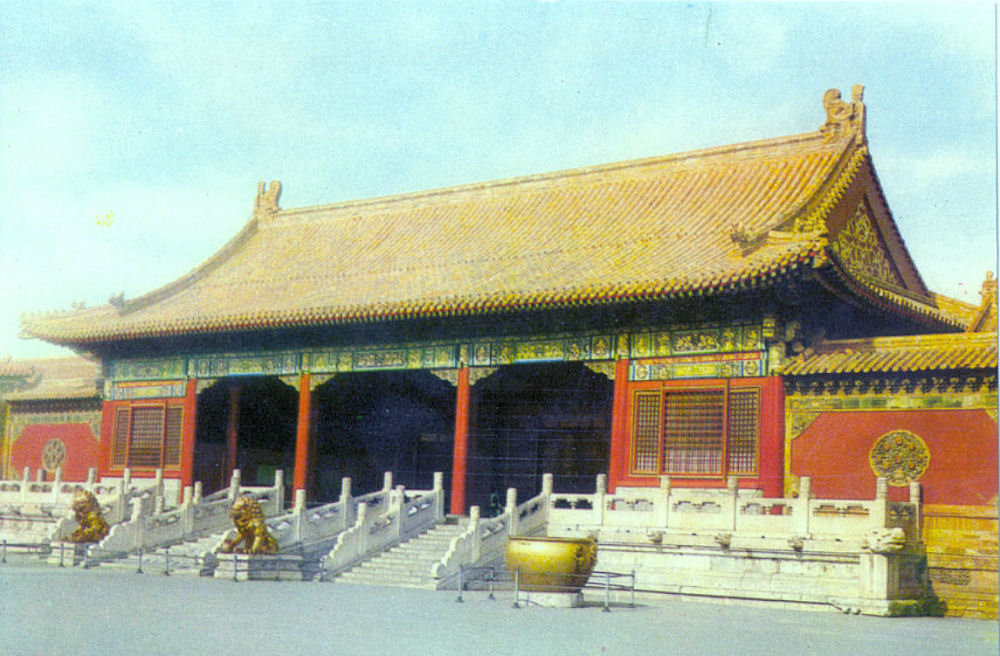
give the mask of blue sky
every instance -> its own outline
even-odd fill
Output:
[[[102,303],[120,291],[133,298],[183,275],[223,245],[248,220],[258,179],[283,181],[282,207],[311,205],[576,167],[816,130],[825,118],[820,99],[827,88],[865,84],[870,149],[890,206],[919,269],[931,289],[976,303],[985,271],[994,269],[996,245],[996,75],[994,4],[915,3],[449,2],[394,3],[354,2],[8,2],[0,5],[0,259],[6,282],[0,312],[0,356],[33,357],[64,354],[62,349],[17,337],[20,313]]]

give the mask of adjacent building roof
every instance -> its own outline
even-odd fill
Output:
[[[31,373],[15,389],[3,395],[3,399],[8,402],[97,398],[100,394],[99,379],[101,375],[101,365],[81,357],[54,358],[20,360],[9,363]]]
[[[33,375],[34,369],[23,361],[14,361],[8,355],[6,359],[0,360],[0,378],[25,379]]]
[[[816,132],[648,159],[338,204],[292,209],[279,209],[280,184],[260,185],[252,219],[232,241],[189,275],[144,296],[66,313],[29,316],[22,321],[25,333],[56,343],[83,346],[97,342],[209,332],[487,313],[667,298],[769,284],[776,277],[799,268],[818,267],[833,261],[870,261],[871,253],[854,254],[851,244],[836,246],[831,218],[861,177],[877,187],[864,135],[864,107],[858,86],[850,103],[832,89],[824,99],[828,122]],[[840,266],[855,291],[886,307],[945,327],[963,324],[939,308],[921,281],[877,189],[866,234],[876,252],[875,268]]]
[[[964,369],[996,369],[998,364],[997,355],[997,332],[971,333],[962,333],[829,341],[794,359],[782,368],[781,374],[793,376],[803,375],[933,371]]]

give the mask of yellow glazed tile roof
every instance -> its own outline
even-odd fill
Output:
[[[30,372],[24,387],[3,395],[5,401],[29,401],[34,400],[95,398],[99,396],[98,380],[101,374],[100,365],[81,357],[65,357],[22,360],[11,362]]]
[[[987,333],[959,333],[829,341],[789,362],[780,372],[785,375],[906,372],[966,369],[997,369],[997,332]]]
[[[764,284],[786,271],[825,262],[828,243],[821,225],[861,167],[871,171],[867,147],[857,131],[828,129],[816,132],[642,160],[332,205],[280,210],[277,206],[280,185],[259,191],[253,217],[240,234],[204,264],[176,282],[138,298],[62,314],[34,315],[21,320],[25,333],[57,343],[76,344],[191,333],[383,320],[428,316],[451,316],[665,298]],[[935,309],[918,302],[921,313]]]

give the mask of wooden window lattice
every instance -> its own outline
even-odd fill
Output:
[[[159,467],[163,445],[165,408],[161,406],[137,407],[132,409],[132,422],[129,441],[129,452],[128,463],[130,467]]]
[[[663,473],[722,474],[722,453],[724,437],[725,395],[724,390],[699,390],[693,391],[664,392],[663,429]]]
[[[657,472],[659,465],[660,409],[661,403],[661,397],[659,393],[636,394],[635,409],[633,461],[633,470],[640,472]]]
[[[177,406],[167,408],[166,419],[164,431],[164,467],[180,465],[183,411],[181,407]]]
[[[759,431],[760,405],[759,390],[755,389],[732,390],[729,395],[728,422],[727,468],[730,473],[756,473],[756,455]]]
[[[130,413],[128,408],[121,408],[117,410],[115,417],[112,458],[112,466],[117,467],[124,467],[127,463],[129,424],[129,415]]]

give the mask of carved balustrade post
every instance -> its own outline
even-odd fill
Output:
[[[272,502],[275,514],[279,514],[283,512],[284,508],[284,469],[277,469],[275,473],[274,483],[272,489],[273,500]]]
[[[113,516],[112,523],[125,520],[127,511],[126,504],[126,489],[124,479],[118,479],[116,483],[116,494],[113,509]]]
[[[353,554],[354,558],[358,558],[366,551],[367,533],[367,520],[368,508],[367,504],[361,504],[358,508],[357,519],[355,525],[358,529],[359,534],[356,541],[357,551]]]
[[[351,526],[355,520],[356,514],[352,494],[352,479],[349,477],[342,477],[341,490],[338,501],[341,507],[342,524],[341,529],[345,530]]]
[[[654,515],[653,522],[655,527],[660,528],[669,528],[671,515],[670,511],[671,499],[671,490],[672,482],[670,476],[660,476],[660,482],[659,489],[660,495],[653,507]]]
[[[889,518],[888,507],[888,486],[887,479],[879,476],[876,480],[876,492],[875,499],[872,505],[872,510],[870,516],[871,528],[884,528],[888,526],[887,522]]]
[[[469,521],[473,528],[472,537],[473,545],[472,543],[471,563],[477,563],[481,555],[481,535],[480,506],[472,506],[469,510]]]
[[[440,522],[444,520],[445,516],[444,500],[445,494],[443,485],[444,479],[442,472],[434,472],[433,477],[434,506],[435,522]]]
[[[302,523],[306,518],[306,489],[295,489],[294,508],[294,517],[295,533],[294,531],[295,542],[301,542],[303,529]]]
[[[193,500],[193,487],[189,485],[185,485],[182,490],[181,516],[180,520],[182,528],[182,537],[186,538],[193,533],[194,523]]]
[[[95,467],[88,468],[88,472],[86,484],[86,489],[92,493],[97,482],[97,468]]]
[[[593,522],[599,526],[604,526],[605,506],[605,499],[607,492],[607,475],[602,473],[597,475],[595,483],[595,492],[592,511],[593,513]]]
[[[914,536],[919,539],[921,535],[922,515],[922,491],[920,481],[911,481],[909,484],[909,502],[913,505],[914,517]]]
[[[735,531],[737,524],[737,515],[739,511],[738,480],[736,476],[730,476],[726,479],[729,501],[732,505],[729,515],[729,530]]]
[[[508,514],[508,536],[512,537],[518,535],[519,526],[518,528],[519,516],[517,502],[517,489],[512,487],[507,489],[506,496],[505,513]]]
[[[60,490],[62,482],[63,473],[61,465],[55,469],[55,473],[53,485],[51,502],[57,504],[60,502]]]
[[[230,486],[227,497],[230,504],[232,504],[239,495],[240,491],[241,477],[240,469],[234,469],[231,478]]]
[[[795,518],[796,532],[804,537],[810,534],[810,502],[812,497],[810,477],[802,476],[799,481],[799,494],[797,499],[792,500],[791,504]]]

